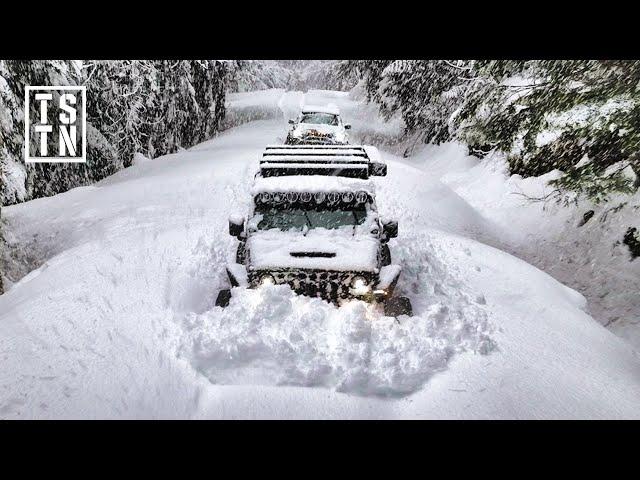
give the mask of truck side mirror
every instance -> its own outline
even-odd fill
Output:
[[[244,224],[245,220],[244,217],[234,215],[229,217],[229,234],[234,237],[239,238],[244,232]]]
[[[294,124],[295,122],[295,120],[291,119],[289,119],[288,122],[290,124]]]
[[[344,124],[345,131],[346,130],[352,129],[351,128],[351,124]]]
[[[385,241],[390,239],[391,238],[396,238],[398,234],[398,222],[396,221],[389,221],[383,223],[383,236],[385,240]]]

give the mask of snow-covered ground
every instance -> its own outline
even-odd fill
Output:
[[[627,229],[636,224],[640,216],[640,193],[630,196],[615,196],[606,203],[598,205],[582,198],[577,205],[565,206],[554,201],[532,201],[531,198],[543,198],[553,190],[546,183],[559,176],[559,171],[533,178],[523,178],[518,175],[509,176],[506,163],[500,156],[491,156],[481,161],[473,157],[467,157],[464,146],[453,144],[429,146],[409,159],[412,163],[445,183],[494,225],[495,236],[501,239],[500,247],[531,263],[565,284],[581,292],[588,299],[588,311],[602,324],[640,350],[640,259],[632,259],[629,249],[621,241]],[[589,212],[593,214],[585,224],[585,215]]]
[[[640,358],[631,346],[588,316],[585,298],[529,264],[501,250],[500,226],[451,175],[468,171],[472,164],[460,159],[438,172],[415,158],[403,159],[385,153],[389,176],[375,179],[381,216],[400,220],[400,234],[390,245],[394,259],[404,267],[398,289],[412,300],[415,316],[396,321],[358,300],[339,308],[315,299],[294,296],[285,286],[236,291],[228,309],[213,306],[217,290],[226,284],[223,264],[233,258],[236,243],[227,233],[227,215],[247,210],[255,155],[267,144],[281,142],[289,119],[303,101],[316,104],[329,101],[338,104],[356,139],[394,135],[394,125],[378,123],[369,107],[341,92],[267,92],[229,99],[261,118],[238,126],[185,152],[140,162],[96,185],[3,209],[10,245],[26,247],[16,253],[36,269],[14,284],[0,299],[0,418],[640,418]]]

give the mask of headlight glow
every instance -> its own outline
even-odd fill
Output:
[[[368,285],[368,281],[362,276],[358,276],[352,279],[351,286],[352,292],[356,295],[364,295],[370,292],[372,288]]]
[[[260,279],[260,286],[275,285],[275,280],[273,276],[269,274],[264,274]]]

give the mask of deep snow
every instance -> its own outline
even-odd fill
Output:
[[[557,171],[539,177],[523,178],[518,175],[509,176],[505,160],[499,156],[490,156],[481,161],[465,155],[465,150],[461,145],[449,144],[439,147],[429,146],[411,158],[412,163],[446,184],[493,224],[494,236],[500,239],[500,248],[516,255],[583,293],[588,300],[588,311],[602,324],[640,350],[640,258],[632,259],[629,249],[621,242],[626,230],[640,220],[640,191],[632,196],[618,195],[598,206],[583,198],[575,205],[564,206],[552,200],[544,202],[529,199],[546,197],[552,190],[546,183],[560,175]],[[591,211],[593,216],[584,224],[584,215]]]
[[[360,301],[338,308],[318,300],[295,296],[285,286],[236,291],[227,310],[212,306],[218,289],[225,285],[224,263],[233,259],[236,242],[226,233],[229,213],[246,214],[256,154],[267,144],[283,140],[287,120],[303,101],[338,104],[346,122],[354,124],[353,134],[372,137],[393,127],[366,121],[369,108],[339,92],[270,92],[229,99],[266,118],[238,126],[185,152],[138,163],[98,184],[3,209],[11,243],[31,249],[29,260],[41,265],[0,297],[0,418],[640,418],[640,359],[631,346],[602,327],[587,314],[585,298],[529,264],[490,245],[501,246],[494,220],[485,217],[448,183],[415,162],[384,154],[390,174],[375,180],[381,216],[400,220],[400,236],[391,242],[393,258],[404,267],[398,289],[411,298],[416,316],[395,321]]]

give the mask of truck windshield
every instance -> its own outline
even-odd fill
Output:
[[[310,229],[316,228],[335,229],[340,227],[361,225],[364,221],[367,214],[365,205],[360,205],[351,207],[331,208],[327,206],[317,206],[313,208],[306,209],[297,207],[286,208],[270,207],[263,207],[255,211],[263,216],[257,224],[258,230],[279,229],[284,231],[289,230],[302,230],[305,226]]]
[[[302,115],[300,123],[314,124],[318,124],[336,126],[339,124],[337,115],[325,113],[307,113]]]

